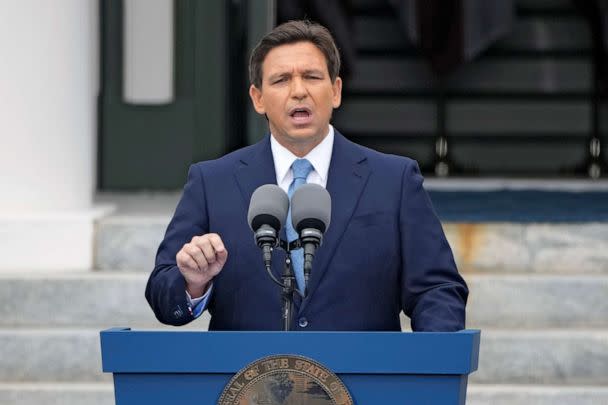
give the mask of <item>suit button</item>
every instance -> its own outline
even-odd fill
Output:
[[[304,317],[303,317],[298,320],[298,325],[302,328],[306,328],[308,325],[308,320]]]

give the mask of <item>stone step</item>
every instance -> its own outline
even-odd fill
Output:
[[[575,327],[592,328],[608,326],[608,276],[590,275],[539,275],[463,274],[471,290],[467,307],[467,327],[474,328],[570,328]]]
[[[97,222],[96,226],[94,268],[109,271],[143,271],[147,273],[151,271],[154,265],[155,254],[179,199],[181,193],[98,193],[95,197],[95,203],[115,206],[114,213]]]
[[[608,274],[608,249],[604,249],[604,241],[608,239],[608,225],[600,223],[566,224],[488,223],[469,224],[455,223],[444,223],[444,229],[454,253],[457,264],[463,273],[494,273],[498,272],[511,273],[590,274]],[[156,251],[163,237],[171,214],[155,215],[128,215],[123,213],[107,217],[99,221],[96,227],[95,248],[95,268],[106,271],[137,271],[150,272],[154,265]]]
[[[489,385],[469,384],[467,391],[467,405],[556,405],[596,405],[608,403],[608,388],[595,386],[581,386],[575,387],[524,385]],[[12,384],[0,383],[0,404],[21,405],[57,404],[66,405],[114,405],[114,396],[113,385],[109,383],[84,384],[78,383],[38,383]]]
[[[479,370],[471,375],[470,382],[485,384],[543,384],[566,385],[608,385],[608,330],[581,330],[573,331],[557,330],[525,331],[504,329],[506,330],[482,330]]]
[[[471,376],[470,383],[487,384],[541,384],[564,385],[591,385],[608,386],[608,330],[556,331],[483,330],[482,334],[479,370]],[[99,331],[91,329],[0,329],[0,382],[12,383],[37,382],[111,382],[110,375],[101,373]]]
[[[0,404],[21,405],[38,405],[42,404],[73,405],[115,405],[114,394],[114,389],[112,383],[0,383]]]
[[[165,232],[170,216],[133,217],[129,216],[112,216],[99,221],[96,226],[95,241],[94,268],[105,271],[139,271],[149,273],[154,267],[156,252]]]
[[[89,383],[102,381],[111,382],[111,376],[101,372],[101,361],[99,331],[91,329],[83,330],[57,329],[53,330],[45,329],[38,330],[30,329],[20,329],[14,330],[0,329],[0,381],[17,383],[26,382],[60,382],[64,383],[75,382]]]
[[[608,388],[595,386],[579,386],[575,387],[555,386],[519,385],[490,385],[470,384],[467,390],[467,405],[531,405],[599,405],[608,403]]]
[[[94,327],[100,329],[119,326],[143,328],[160,326],[143,295],[148,275],[140,273],[118,273],[92,272],[88,274],[64,274],[46,275],[26,274],[0,275],[0,327]],[[608,328],[608,276],[594,275],[534,275],[464,274],[471,291],[468,307],[467,326],[471,328],[588,328]],[[200,329],[207,329],[208,319],[206,314],[202,319],[192,322],[188,327]]]
[[[608,238],[608,225],[603,223],[558,224],[514,223],[478,223],[474,224],[444,223],[444,229],[459,268],[464,272],[544,273],[559,274],[608,274],[608,249],[605,249],[605,242]]]
[[[87,274],[70,273],[47,275],[26,274],[12,275],[0,275],[0,326],[41,328],[48,327],[93,327],[103,329],[119,326],[128,326],[134,328],[164,327],[156,319],[145,298],[144,294],[148,275],[140,273],[107,273],[91,272]],[[206,312],[202,317],[186,326],[197,329],[208,329],[208,316]]]

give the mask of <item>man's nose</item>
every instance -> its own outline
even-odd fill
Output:
[[[303,82],[302,78],[297,77],[292,80],[291,93],[292,97],[299,99],[306,97],[307,93],[307,92],[304,81]]]

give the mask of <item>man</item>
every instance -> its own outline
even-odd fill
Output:
[[[211,315],[210,330],[278,330],[282,327],[280,290],[265,273],[261,254],[247,223],[247,211],[252,192],[262,184],[276,183],[288,192],[298,178],[326,187],[332,198],[331,224],[315,257],[306,299],[295,296],[293,330],[400,330],[399,314],[402,310],[410,317],[414,331],[452,331],[464,328],[467,286],[457,272],[451,251],[422,184],[423,180],[416,162],[410,159],[378,153],[350,142],[329,124],[333,109],[340,106],[342,83],[338,75],[340,64],[339,53],[328,31],[319,25],[304,21],[293,21],[279,26],[265,36],[253,51],[250,62],[250,97],[257,112],[267,116],[271,134],[259,142],[218,159],[192,165],[181,199],[158,252],[155,266],[147,285],[146,296],[157,318],[163,323],[181,325],[192,321],[207,308]],[[282,273],[284,253],[275,251],[273,265],[275,276]],[[305,166],[305,174],[296,174]]]

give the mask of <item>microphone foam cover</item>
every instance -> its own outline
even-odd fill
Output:
[[[321,186],[316,184],[309,183],[301,186],[294,192],[291,201],[291,208],[292,224],[295,230],[299,232],[305,228],[314,228],[320,230],[323,234],[329,226],[331,215],[331,198],[326,189]]]
[[[283,227],[288,213],[289,205],[289,200],[288,196],[279,186],[272,184],[266,184],[257,188],[252,195],[250,202],[247,219],[251,229],[255,232],[264,224],[269,225],[274,228],[277,232]]]

